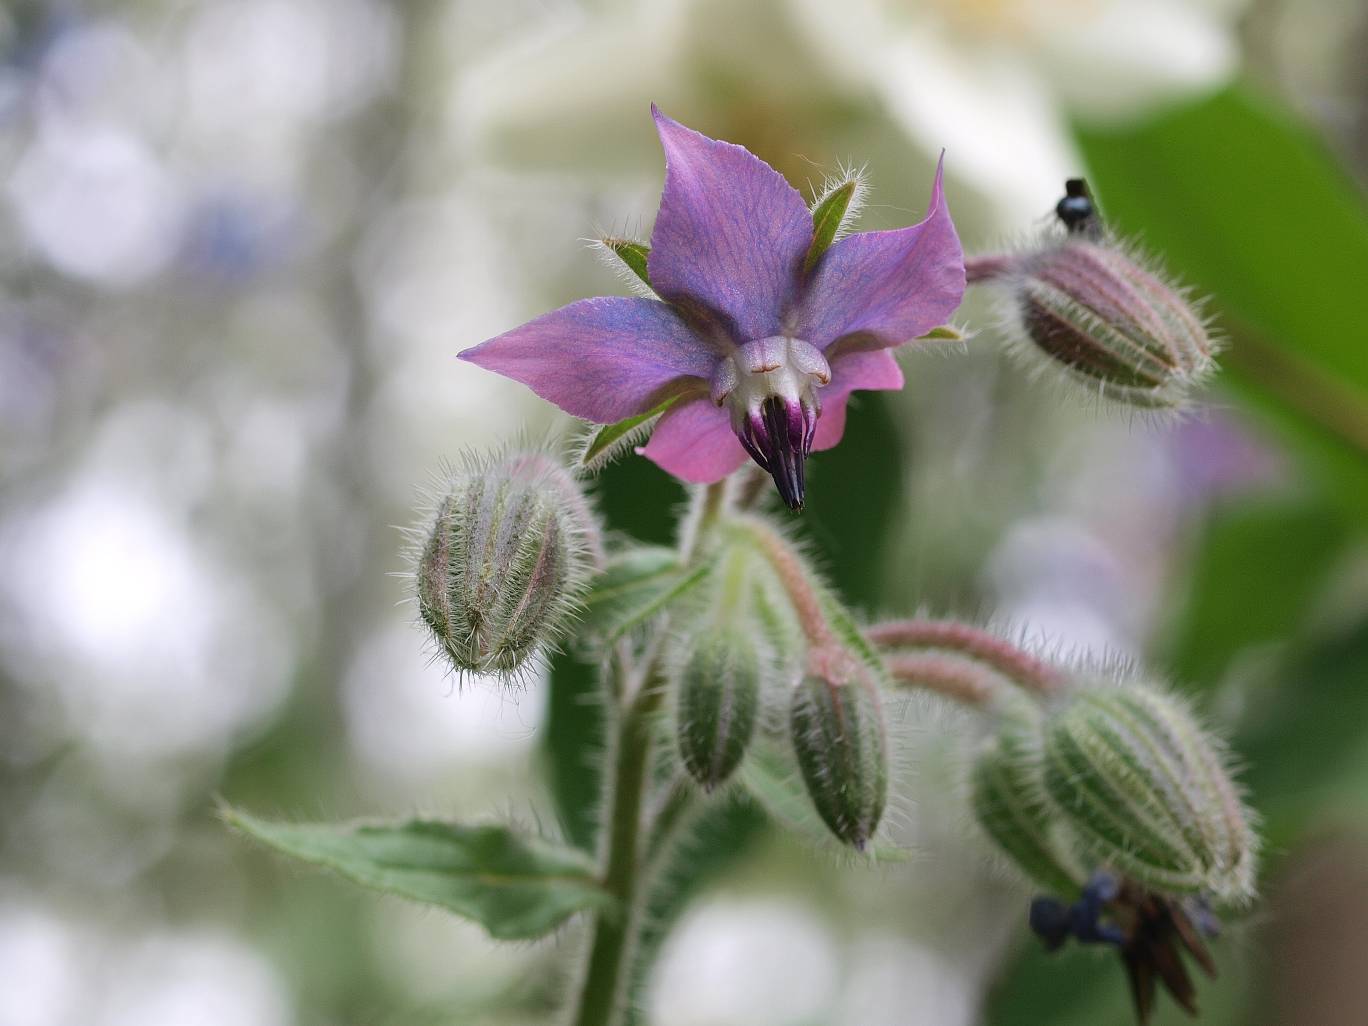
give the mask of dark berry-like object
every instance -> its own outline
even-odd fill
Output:
[[[1056,214],[1070,234],[1080,234],[1092,237],[1100,236],[1102,225],[1086,181],[1080,178],[1066,180],[1066,195],[1056,205]]]

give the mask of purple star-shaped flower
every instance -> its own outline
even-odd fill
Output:
[[[461,353],[462,358],[516,380],[571,414],[597,423],[612,423],[647,412],[676,396],[642,452],[670,473],[690,482],[715,482],[740,467],[748,454],[771,475],[790,508],[803,507],[805,459],[810,452],[834,447],[843,433],[848,396],[855,389],[899,389],[904,377],[889,350],[943,324],[960,304],[965,283],[962,249],[943,197],[938,168],[927,218],[910,228],[850,235],[831,245],[809,269],[804,269],[815,231],[810,208],[781,175],[742,147],[703,136],[652,109],[667,162],[664,190],[651,238],[647,275],[659,299],[604,297],[580,300]]]

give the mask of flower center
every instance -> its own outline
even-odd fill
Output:
[[[818,389],[831,381],[830,367],[820,350],[802,340],[785,336],[773,336],[744,344],[720,363],[711,381],[711,399],[718,406],[728,405],[733,429],[753,460],[772,476],[785,503],[794,510],[802,509],[804,497],[804,460],[810,452],[821,407]]]

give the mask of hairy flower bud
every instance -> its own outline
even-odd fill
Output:
[[[696,636],[677,676],[676,729],[681,758],[690,775],[709,792],[726,781],[739,765],[754,734],[758,715],[763,660],[754,638],[741,629],[725,628]]]
[[[1016,261],[1008,278],[1013,283],[1012,312],[1018,335],[1030,343],[1023,351],[1035,353],[1109,399],[1144,408],[1179,407],[1198,383],[1214,369],[1214,345],[1203,323],[1184,294],[1141,265],[1136,258],[1108,238],[1076,232]]]
[[[1048,720],[1044,739],[1044,780],[1048,793],[1095,863],[1111,866],[1151,891],[1181,894],[1208,893],[1223,901],[1245,901],[1253,895],[1256,843],[1248,816],[1227,769],[1220,744],[1203,729],[1177,699],[1149,686],[1085,687],[1074,693]]]
[[[419,614],[454,667],[460,672],[515,674],[538,651],[558,641],[585,590],[595,556],[600,551],[599,530],[579,485],[561,466],[544,453],[514,452],[453,472],[418,551],[415,576]]]
[[[823,821],[839,840],[863,851],[878,825],[886,802],[888,784],[885,731],[877,689],[862,668],[857,668],[843,683],[833,683],[829,674],[808,673],[793,692],[790,720],[792,742],[808,794]]]
[[[1077,869],[1060,837],[1060,820],[1043,785],[1043,761],[1040,714],[1023,706],[1005,712],[998,735],[974,762],[971,779],[971,804],[979,825],[1028,877],[1050,890],[1066,894],[1074,890],[1084,875]]]

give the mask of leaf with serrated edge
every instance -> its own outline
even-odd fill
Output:
[[[617,903],[597,879],[593,860],[583,852],[536,837],[524,837],[501,825],[469,826],[419,819],[396,823],[295,824],[265,821],[228,807],[221,812],[227,824],[274,850],[334,872],[366,887],[446,909],[480,924],[496,939],[529,939],[545,935],[578,911],[617,912]]]

